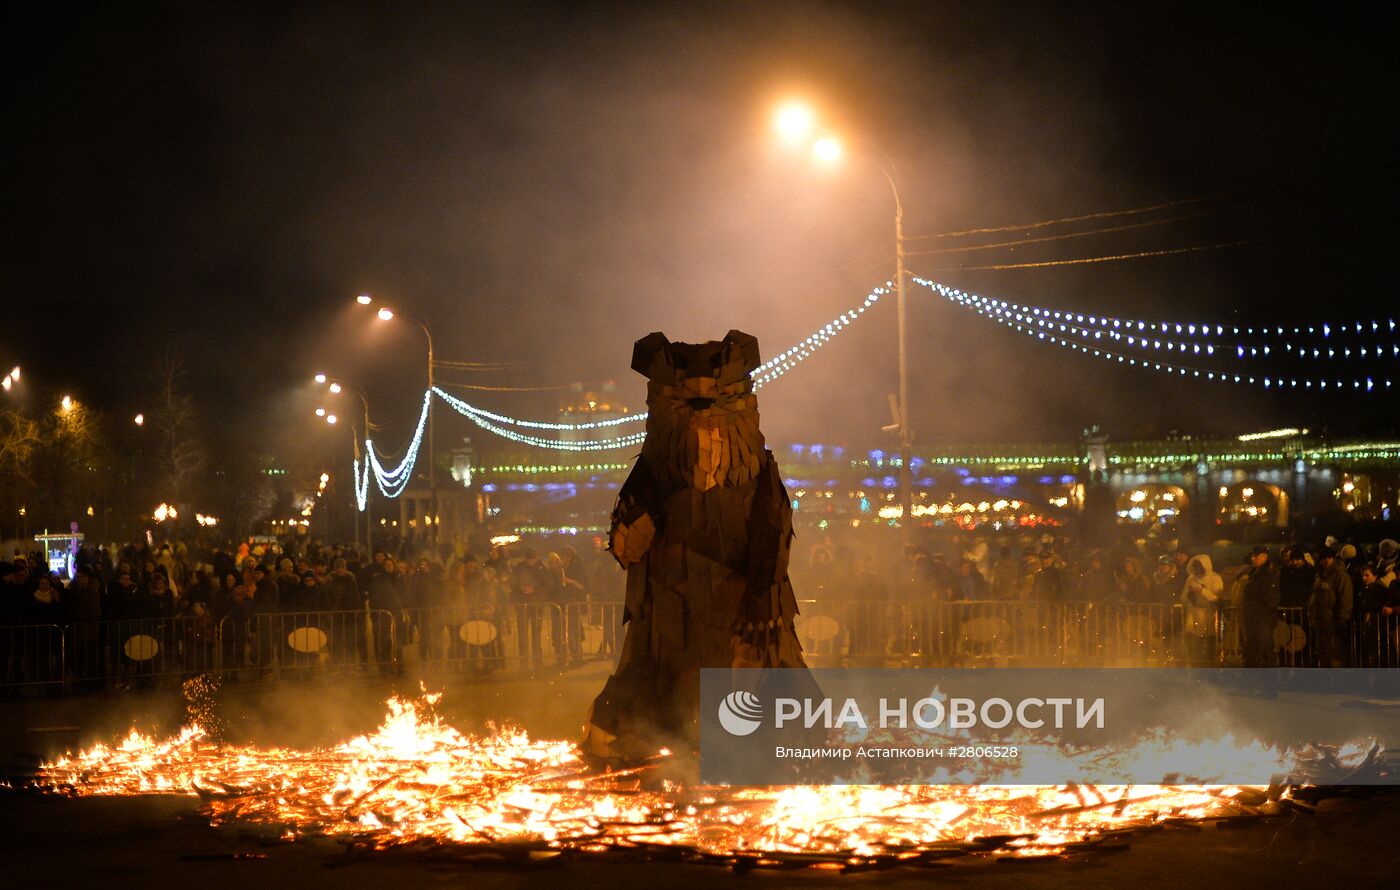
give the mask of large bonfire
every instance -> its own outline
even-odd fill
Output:
[[[637,769],[601,773],[588,768],[570,742],[533,740],[522,730],[506,728],[481,736],[463,734],[436,715],[437,694],[425,694],[416,700],[393,698],[380,728],[330,748],[308,751],[218,743],[200,726],[187,726],[172,738],[157,740],[138,733],[43,764],[35,780],[39,789],[76,796],[166,794],[197,795],[212,824],[264,825],[285,839],[331,835],[376,850],[425,844],[466,855],[664,857],[736,866],[805,866],[846,870],[931,863],[952,857],[1063,855],[1103,848],[1127,832],[1221,819],[1251,819],[1309,810],[1298,787],[1281,780],[1265,788],[1216,784],[1111,786],[947,785],[740,787],[689,786],[664,778],[666,753]],[[1298,774],[1299,764],[1346,773],[1376,757],[1363,746],[1285,754],[1254,745],[1221,744],[1212,755],[1276,759],[1279,775]],[[1146,739],[1131,756],[1153,758],[1172,746],[1169,738]]]

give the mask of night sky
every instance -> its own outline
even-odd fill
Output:
[[[658,328],[676,339],[717,339],[732,327],[755,333],[766,356],[826,323],[892,274],[892,201],[883,179],[857,155],[828,171],[778,147],[767,122],[776,101],[798,95],[820,107],[824,127],[880,147],[898,165],[910,236],[997,226],[1205,197],[1211,201],[1054,229],[1056,233],[1183,216],[1176,222],[1008,249],[911,257],[910,270],[993,297],[1085,312],[1243,324],[1386,318],[1395,314],[1391,276],[1397,185],[1392,37],[1356,12],[1311,20],[1168,5],[769,3],[676,5],[404,4],[110,4],[7,11],[5,148],[10,226],[0,364],[22,363],[33,394],[71,391],[121,416],[143,409],[152,364],[165,353],[183,354],[209,435],[223,444],[275,453],[320,440],[307,380],[318,369],[366,382],[383,446],[400,447],[422,393],[422,333],[406,323],[378,324],[352,298],[367,290],[430,321],[441,358],[519,364],[506,372],[443,372],[442,379],[485,385],[539,386],[614,378],[633,407],[644,401],[643,381],[628,369],[632,341]],[[1170,380],[1046,347],[913,290],[910,305],[915,429],[921,443],[1067,439],[1092,422],[1121,439],[1180,432],[1242,432],[1283,423],[1373,432],[1394,428],[1394,398],[1283,395]],[[880,446],[894,374],[894,305],[884,306],[759,399],[769,440]],[[1023,270],[965,271],[967,266],[1087,257],[1253,239],[1247,246],[1132,261]],[[548,417],[555,394],[460,393],[481,405],[519,416]],[[1015,240],[1043,230],[911,242],[911,250]],[[442,410],[439,449],[471,430]],[[1400,379],[1400,360],[1361,369]]]

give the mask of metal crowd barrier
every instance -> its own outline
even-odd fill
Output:
[[[818,667],[970,666],[1238,666],[1245,663],[1245,619],[1238,609],[1188,609],[1178,604],[994,601],[934,602],[802,600],[796,628],[808,663]],[[1272,634],[1272,663],[1286,667],[1400,667],[1400,615],[1355,616],[1347,628],[1327,634],[1315,628],[1306,608],[1279,608],[1273,626],[1256,632]]]
[[[16,626],[0,626],[0,687],[45,686],[64,683],[64,647],[63,628],[56,625],[20,625]]]
[[[268,613],[224,617],[219,623],[197,616],[0,627],[0,687],[87,687],[212,672],[243,679],[353,672],[393,672],[403,668],[476,674],[561,669],[592,660],[614,660],[623,635],[622,602],[553,604],[490,604],[408,610],[395,615],[383,610]],[[986,666],[1236,666],[1247,663],[1246,646],[1254,634],[1271,634],[1261,657],[1283,667],[1400,668],[1400,614],[1359,613],[1342,629],[1320,626],[1305,607],[1280,608],[1272,625],[1248,627],[1239,609],[1197,610],[1167,604],[995,601],[938,602],[802,600],[796,628],[808,663],[815,667]]]
[[[119,682],[213,671],[217,669],[217,628],[213,621],[204,617],[183,616],[164,618],[131,619],[72,623],[65,628],[66,650],[65,673],[69,681],[84,684],[110,680]]]
[[[407,610],[403,617],[404,661],[406,671],[419,670],[480,673],[559,669],[583,662],[586,638],[572,603],[568,608],[552,603],[467,604],[467,605]]]
[[[400,661],[399,621],[390,612],[383,610],[346,610],[340,611],[257,613],[243,617],[227,616],[220,621],[218,639],[219,669],[240,676],[282,675],[305,676],[323,672],[350,673],[361,671],[393,672]]]

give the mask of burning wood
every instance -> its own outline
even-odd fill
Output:
[[[507,728],[480,737],[462,734],[435,715],[436,694],[416,700],[390,699],[386,719],[376,731],[315,752],[219,744],[194,725],[162,742],[133,732],[115,745],[100,745],[41,766],[35,787],[72,796],[162,794],[196,795],[211,824],[267,828],[286,840],[317,836],[339,837],[357,851],[431,848],[435,854],[535,863],[564,856],[677,860],[751,868],[871,869],[904,866],[934,867],[962,857],[1038,857],[1118,850],[1125,834],[1211,820],[1253,819],[1309,811],[1294,795],[1316,802],[1318,790],[1277,784],[1266,789],[1195,785],[1148,786],[919,786],[685,787],[664,777],[665,751],[647,766],[616,772],[591,771],[571,742],[532,740],[522,730]],[[1347,773],[1381,758],[1378,751],[1312,752],[1314,768],[1324,764]]]

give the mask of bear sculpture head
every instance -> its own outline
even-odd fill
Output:
[[[656,478],[703,491],[719,486],[742,486],[756,477],[765,454],[751,374],[760,364],[757,340],[749,334],[731,330],[722,340],[696,344],[672,342],[660,331],[636,341],[631,368],[648,378],[648,424],[642,455]]]

